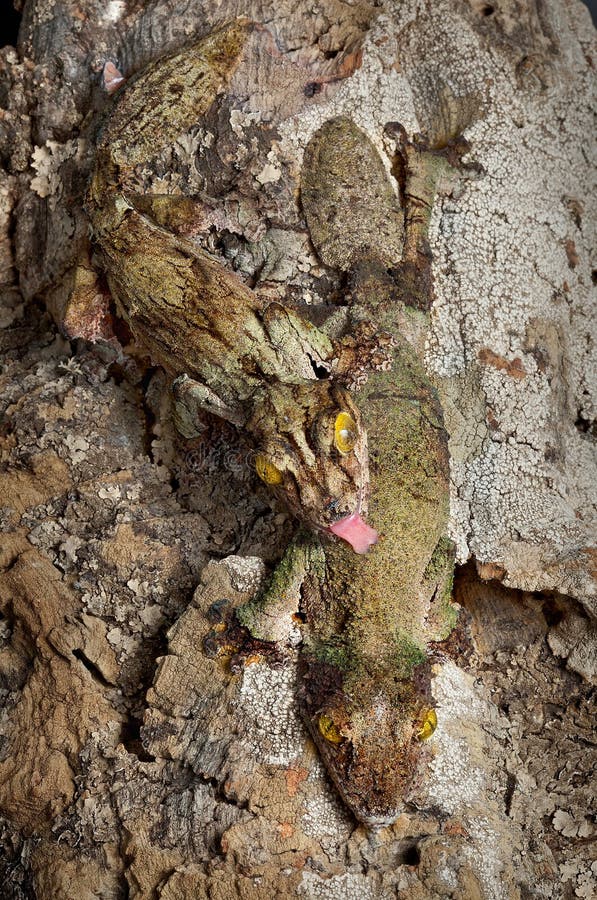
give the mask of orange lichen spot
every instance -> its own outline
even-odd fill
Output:
[[[288,796],[293,798],[296,794],[301,783],[307,779],[309,773],[308,770],[303,767],[294,766],[290,766],[286,773],[286,783]]]
[[[509,376],[518,379],[522,379],[526,377],[527,373],[523,365],[522,360],[518,357],[512,360],[508,360],[488,348],[484,347],[478,352],[478,359],[482,364],[487,365],[504,372]]]
[[[462,824],[462,823],[456,820],[448,820],[442,829],[443,833],[448,835],[455,836],[469,837],[469,833],[466,829]]]
[[[245,657],[244,662],[245,667],[259,663],[263,661],[263,656],[259,654],[255,653],[249,655]]]

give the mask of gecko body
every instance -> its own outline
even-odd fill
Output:
[[[238,619],[253,639],[283,643],[297,611],[302,620],[299,705],[328,770],[344,800],[360,820],[374,827],[393,822],[404,808],[430,757],[426,742],[438,722],[430,688],[433,645],[448,636],[456,618],[449,598],[454,556],[447,535],[449,504],[449,458],[441,404],[418,351],[402,334],[405,303],[411,301],[422,324],[429,293],[426,227],[441,157],[420,154],[406,180],[421,194],[404,215],[382,162],[370,140],[346,118],[330,120],[313,137],[306,151],[301,186],[302,202],[313,245],[323,264],[345,272],[349,293],[349,329],[372,340],[368,319],[378,328],[383,363],[366,372],[352,395],[332,376],[332,359],[342,355],[341,345],[281,304],[266,303],[202,248],[168,228],[168,220],[184,214],[186,198],[140,197],[135,191],[133,171],[195,123],[228,88],[253,25],[237,19],[183,51],[149,66],[115,95],[115,103],[102,128],[86,205],[99,257],[116,304],[140,344],[173,376],[181,430],[190,435],[201,410],[220,415],[251,434],[258,449],[257,470],[313,530],[294,541],[264,594],[238,611]],[[361,520],[369,492],[372,529]],[[380,541],[367,555],[361,555],[380,533]],[[345,538],[346,544],[325,536],[331,532]]]
[[[371,371],[354,394],[369,434],[371,487],[370,518],[381,539],[366,557],[358,558],[343,547],[302,534],[290,548],[265,593],[239,610],[236,616],[255,638],[281,642],[291,622],[289,611],[293,606],[303,620],[299,662],[299,705],[328,770],[342,797],[359,820],[374,828],[392,823],[404,810],[423,777],[431,754],[426,742],[439,722],[431,691],[432,664],[437,645],[449,636],[457,617],[451,598],[454,553],[448,534],[449,504],[449,446],[439,396],[425,369],[419,350],[403,336],[405,284],[419,286],[410,296],[412,317],[423,325],[429,258],[425,244],[426,227],[437,181],[447,164],[444,156],[408,147],[406,190],[425,184],[425,192],[418,191],[416,208],[407,205],[405,234],[389,227],[394,215],[395,194],[379,154],[368,137],[346,117],[330,120],[314,135],[306,150],[301,183],[302,204],[314,247],[323,263],[346,271],[350,288],[350,318],[354,329],[368,316],[394,339],[390,365]],[[396,241],[404,242],[404,255],[396,257]]]
[[[365,552],[377,537],[360,516],[366,509],[368,493],[367,437],[357,406],[332,371],[335,347],[324,333],[280,303],[264,301],[240,279],[196,243],[167,227],[169,221],[178,221],[193,202],[185,197],[140,195],[135,192],[135,171],[201,119],[228,89],[255,25],[242,18],[217,29],[186,49],[152,63],[117,92],[98,136],[96,160],[85,202],[96,250],[116,307],[145,351],[172,376],[180,428],[187,437],[197,432],[202,410],[219,415],[250,434],[256,449],[256,471],[309,527],[335,532],[337,526],[358,553]]]

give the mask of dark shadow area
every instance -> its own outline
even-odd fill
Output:
[[[0,0],[0,46],[16,46],[21,17],[20,13],[16,11],[10,0]]]
[[[582,0],[589,9],[592,17],[593,23],[597,25],[597,0]]]

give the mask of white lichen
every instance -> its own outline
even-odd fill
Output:
[[[277,669],[272,669],[264,662],[256,662],[244,668],[238,703],[239,707],[238,714],[245,721],[247,729],[247,740],[251,745],[255,754],[262,762],[274,765],[287,765],[302,755],[304,742],[304,731],[296,711],[295,700],[296,668],[290,665]]]
[[[312,872],[304,871],[301,883],[298,888],[298,895],[309,900],[379,900],[380,895],[371,879],[364,875],[349,873],[333,876],[329,878],[323,878]]]
[[[541,58],[543,85],[535,74],[522,84],[511,56],[499,53],[447,3],[431,7],[412,29],[415,5],[387,3],[369,30],[363,46],[363,65],[326,100],[280,124],[281,150],[300,167],[304,146],[326,119],[347,114],[371,136],[389,166],[393,148],[382,136],[386,121],[399,121],[410,135],[423,128],[441,82],[456,96],[479,95],[483,109],[464,134],[472,147],[466,161],[477,166],[445,187],[433,210],[430,235],[434,264],[435,297],[426,361],[446,396],[446,422],[452,437],[452,530],[461,563],[470,557],[497,564],[505,571],[505,584],[530,590],[556,590],[578,597],[593,616],[597,610],[589,556],[582,557],[582,549],[594,544],[597,473],[592,445],[577,421],[589,423],[594,414],[597,367],[588,357],[596,340],[590,253],[594,240],[595,168],[588,161],[594,79],[586,64],[587,46],[595,47],[580,17],[549,8],[547,22],[558,36],[562,54]]]

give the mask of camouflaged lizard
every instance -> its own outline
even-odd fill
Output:
[[[369,433],[371,485],[370,518],[381,538],[366,557],[357,557],[342,545],[302,533],[288,549],[265,592],[236,612],[236,618],[258,641],[284,642],[300,621],[299,706],[339,793],[358,819],[373,827],[392,823],[401,813],[423,776],[431,753],[424,741],[433,734],[438,720],[430,689],[432,662],[438,643],[448,638],[458,615],[451,601],[454,549],[448,537],[449,495],[448,441],[438,394],[423,366],[420,351],[402,335],[405,328],[413,335],[426,327],[430,296],[430,259],[426,234],[437,182],[450,167],[449,158],[458,152],[449,136],[431,149],[422,142],[409,143],[398,126],[400,150],[395,168],[402,182],[406,211],[398,223],[395,192],[379,154],[367,136],[345,117],[328,121],[314,136],[307,148],[302,171],[302,204],[314,247],[323,263],[347,273],[351,327],[368,317],[393,337],[392,364],[370,372],[355,394]],[[395,259],[395,230],[405,221],[403,259]],[[447,132],[459,133],[462,124],[453,116]]]
[[[140,195],[135,189],[135,171],[200,120],[226,90],[243,55],[248,37],[257,26],[243,18],[218,28],[193,45],[153,63],[119,89],[98,136],[96,160],[85,202],[96,250],[119,314],[127,321],[137,342],[173,377],[179,428],[188,438],[197,432],[202,410],[223,417],[250,434],[258,451],[255,459],[257,472],[309,527],[340,533],[361,554],[377,537],[360,517],[366,508],[368,489],[367,440],[360,413],[350,394],[332,374],[332,360],[339,354],[327,335],[280,303],[266,302],[198,244],[178,235],[168,226],[184,217],[193,201],[185,197]]]
[[[441,155],[422,155],[405,179],[411,193],[402,261],[395,246],[402,241],[402,214],[380,158],[370,141],[348,119],[332,120],[317,133],[307,151],[302,185],[303,205],[314,245],[323,263],[349,273],[350,328],[371,340],[370,317],[386,331],[378,336],[382,364],[369,373],[354,397],[334,378],[316,379],[315,370],[332,372],[332,359],[343,354],[328,336],[280,304],[266,304],[208,253],[167,226],[185,214],[189,199],[138,195],[133,172],[195,123],[228,87],[253,24],[240,19],[211,33],[195,45],[152,64],[119,91],[99,137],[96,162],[86,204],[100,260],[117,307],[138,340],[173,377],[181,430],[191,436],[201,409],[214,413],[251,432],[258,447],[257,471],[312,528],[344,537],[356,550],[365,551],[376,537],[360,518],[369,488],[364,413],[373,439],[371,517],[383,537],[367,556],[357,556],[346,544],[303,534],[289,549],[264,596],[238,612],[243,625],[260,641],[284,641],[293,624],[292,612],[303,617],[300,705],[329,771],[346,803],[360,820],[375,826],[393,821],[401,811],[427,757],[422,741],[432,733],[437,719],[430,693],[430,643],[446,637],[455,619],[450,597],[452,550],[446,536],[448,509],[448,454],[441,407],[416,350],[400,334],[405,301],[423,310],[429,293],[425,279],[425,230]]]

